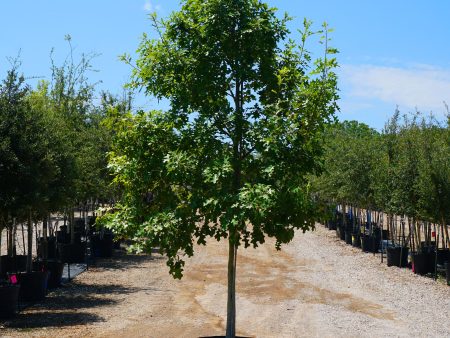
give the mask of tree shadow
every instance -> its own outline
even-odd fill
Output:
[[[30,329],[78,325],[82,325],[94,322],[100,322],[105,320],[101,316],[83,311],[83,309],[92,309],[98,307],[114,306],[121,301],[106,295],[121,294],[129,294],[140,291],[140,288],[125,287],[121,285],[107,284],[98,284],[90,285],[74,281],[71,284],[55,290],[48,295],[41,303],[31,304],[22,304],[20,313],[15,317],[1,324],[6,328],[17,329]]]
[[[58,327],[64,327],[104,321],[100,316],[90,313],[73,311],[70,312],[66,311],[62,312],[44,311],[38,311],[40,312],[24,313],[18,314],[15,318],[4,323],[2,327],[13,329],[30,329]]]
[[[150,255],[146,254],[130,254],[123,251],[115,250],[113,258],[97,258],[96,263],[92,266],[97,269],[110,270],[115,270],[124,271],[131,268],[140,268],[144,269],[148,267],[142,266],[144,262],[145,263],[155,261],[155,262],[160,261],[166,259],[159,254],[154,254]]]
[[[126,286],[119,284],[101,284],[95,283],[95,277],[91,282],[88,278],[81,281],[75,279],[59,288],[52,290],[42,302],[21,304],[21,312],[15,317],[7,321],[0,321],[0,327],[22,330],[52,327],[68,327],[76,325],[83,325],[94,322],[101,322],[105,319],[96,314],[90,313],[94,308],[116,306],[122,299],[116,295],[126,295],[142,291],[162,291],[156,288],[148,287],[143,288]],[[116,255],[110,259],[99,259],[95,268],[96,270],[107,269],[123,271],[133,267],[139,267],[144,263],[164,259],[159,255],[132,255],[122,252],[116,252]]]

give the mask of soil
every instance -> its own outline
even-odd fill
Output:
[[[364,253],[337,240],[334,232],[318,226],[316,231],[303,234],[299,231],[291,243],[282,247],[282,251],[276,251],[272,240],[257,249],[238,250],[237,295],[237,335],[251,337],[370,337],[377,336],[400,337],[450,337],[450,288],[442,282],[413,274],[410,270],[387,266],[380,262],[380,257]],[[151,256],[131,255],[118,251],[113,259],[104,259],[63,287],[49,294],[44,302],[25,309],[15,319],[0,323],[0,337],[199,337],[224,335],[226,296],[227,243],[211,241],[208,245],[196,248],[195,256],[187,261],[183,280],[175,280],[170,276],[164,258],[157,254]]]

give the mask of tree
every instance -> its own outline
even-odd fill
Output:
[[[309,194],[307,174],[319,170],[318,156],[322,150],[320,135],[337,108],[336,77],[332,69],[337,66],[335,58],[329,56],[337,51],[328,46],[328,27],[324,23],[321,41],[324,45],[324,56],[311,63],[311,56],[305,47],[306,40],[313,34],[310,22],[305,20],[300,45],[289,39],[288,16],[278,19],[276,10],[257,0],[188,0],[182,2],[182,9],[161,22],[153,15],[153,25],[159,34],[159,39],[144,38],[141,42],[133,84],[144,88],[147,94],[169,99],[171,109],[167,112],[142,113],[124,118],[111,159],[117,182],[125,188],[125,195],[115,214],[108,218],[110,226],[136,240],[138,248],[145,250],[157,245],[168,258],[168,264],[174,277],[181,278],[184,264],[183,255],[193,256],[193,243],[206,244],[207,236],[219,240],[227,237],[229,248],[227,320],[227,337],[235,337],[235,288],[237,251],[239,246],[257,246],[265,242],[265,235],[276,238],[276,248],[292,240],[296,229],[308,230],[314,227],[315,208]]]
[[[32,229],[31,219],[42,213],[43,209],[48,208],[51,197],[51,187],[61,174],[61,171],[56,160],[59,143],[55,139],[50,142],[48,121],[45,117],[45,112],[41,109],[36,109],[32,102],[31,90],[25,83],[24,76],[19,76],[17,68],[18,64],[14,63],[13,68],[7,73],[7,77],[0,86],[0,135],[2,135],[2,145],[0,167],[0,183],[2,187],[0,194],[0,213],[2,217],[2,223],[7,222],[11,225],[13,219],[28,220],[28,248],[27,271],[31,273]]]
[[[419,163],[418,167],[419,175],[416,186],[419,194],[419,199],[418,203],[421,216],[430,221],[440,224],[441,232],[442,249],[449,246],[449,237],[447,224],[450,222],[450,139],[449,127],[445,128],[432,118],[428,121],[422,120],[420,134],[416,140],[420,155],[417,161]]]

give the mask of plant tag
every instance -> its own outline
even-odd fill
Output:
[[[15,285],[16,284],[18,283],[17,276],[15,275],[10,275],[10,282]]]

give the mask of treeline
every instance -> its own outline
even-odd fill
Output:
[[[450,117],[447,118],[447,123],[439,122],[431,115],[426,117],[419,113],[401,116],[397,110],[380,133],[364,124],[353,121],[346,121],[332,125],[326,130],[324,138],[326,149],[323,162],[324,171],[321,176],[313,179],[313,189],[320,200],[330,204],[343,206],[345,213],[356,208],[384,212],[391,221],[396,214],[403,220],[408,220],[409,240],[410,246],[420,247],[423,243],[423,236],[430,238],[429,233],[440,234],[441,246],[445,248],[449,246],[448,225],[450,221]]]
[[[131,95],[121,98],[105,92],[96,95],[96,84],[89,81],[88,74],[92,69],[92,56],[82,55],[79,62],[74,63],[72,54],[62,65],[58,66],[52,61],[51,66],[52,75],[50,81],[40,80],[35,89],[31,87],[24,76],[20,74],[20,64],[15,60],[0,84],[0,235],[4,228],[13,229],[14,223],[45,221],[49,214],[55,212],[63,213],[72,210],[74,206],[89,200],[110,200],[116,197],[116,193],[110,184],[111,178],[108,172],[106,155],[111,145],[113,133],[107,122],[107,116],[113,116],[131,108]]]

